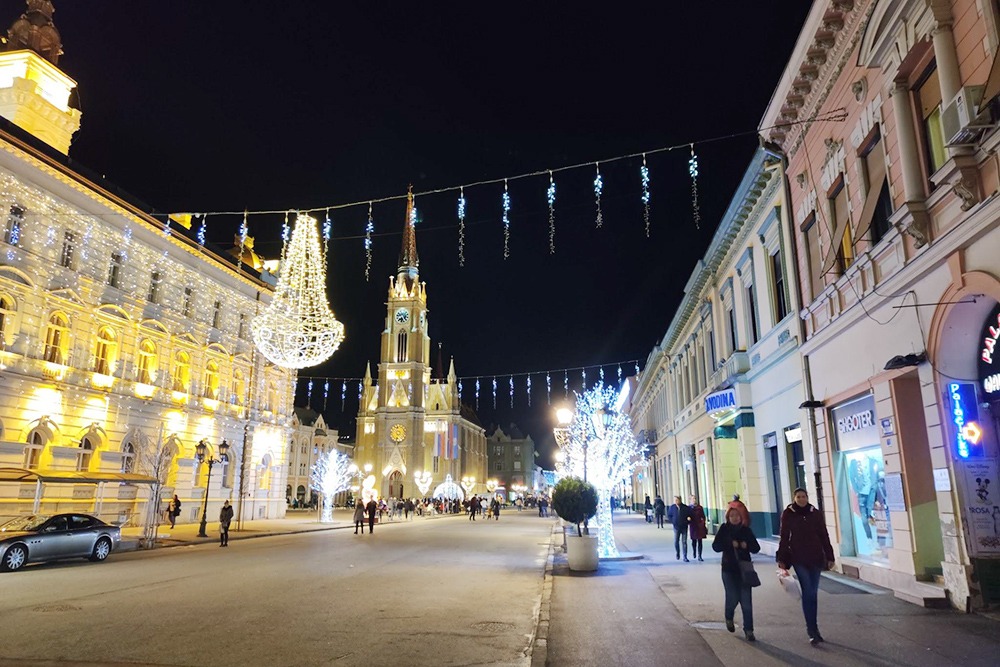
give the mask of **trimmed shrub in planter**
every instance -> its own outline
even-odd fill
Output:
[[[580,525],[597,514],[598,496],[596,488],[591,484],[575,477],[566,477],[559,481],[552,492],[552,506],[557,515],[566,521],[576,525],[578,536],[582,536]]]

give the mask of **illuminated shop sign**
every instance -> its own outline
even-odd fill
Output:
[[[1000,305],[996,305],[984,323],[981,335],[981,347],[978,362],[978,374],[983,394],[987,399],[1000,400],[1000,363],[998,359],[1000,352],[997,348],[997,342],[1000,337]]]
[[[864,410],[838,419],[837,422],[838,433],[845,434],[864,429],[870,428],[874,426],[874,413],[870,410]]]
[[[705,399],[705,408],[707,413],[712,414],[737,407],[736,406],[735,389],[731,388],[708,395]]]
[[[872,394],[868,393],[852,399],[832,408],[830,416],[830,424],[835,436],[837,447],[840,451],[847,451],[880,446],[878,423],[875,412],[875,403]]]
[[[960,458],[966,459],[984,456],[981,440],[982,432],[978,424],[978,411],[975,386],[970,383],[962,383],[954,382],[949,384],[949,399],[950,411],[955,428],[955,436],[956,452]]]

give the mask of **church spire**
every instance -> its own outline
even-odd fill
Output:
[[[54,65],[58,65],[59,56],[63,54],[60,34],[54,24],[52,17],[55,10],[50,0],[27,0],[27,11],[14,22],[8,31],[5,51],[31,50],[47,60]]]
[[[415,281],[418,273],[419,261],[416,246],[415,230],[416,218],[416,212],[413,201],[412,186],[410,186],[408,193],[406,215],[401,249],[399,257],[398,273],[401,277],[405,276]]]

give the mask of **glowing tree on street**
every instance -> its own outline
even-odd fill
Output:
[[[619,556],[613,532],[611,505],[611,494],[616,485],[631,475],[635,467],[645,460],[645,446],[638,443],[633,436],[629,417],[615,410],[619,394],[613,387],[600,383],[587,392],[577,395],[575,415],[568,427],[568,437],[563,438],[562,451],[564,458],[560,465],[560,472],[584,478],[598,489],[599,502],[597,516],[599,557],[614,558]]]
[[[319,456],[317,463],[312,466],[310,478],[310,487],[322,495],[322,508],[321,523],[332,523],[332,512],[334,496],[339,493],[348,489],[353,475],[349,469],[351,465],[349,457],[335,450],[334,450]]]

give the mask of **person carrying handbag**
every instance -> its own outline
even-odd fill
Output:
[[[726,522],[720,526],[713,543],[713,550],[722,554],[722,576],[725,592],[725,621],[728,632],[735,632],[734,616],[736,607],[740,606],[742,611],[743,627],[747,641],[755,641],[753,625],[752,588],[760,585],[760,580],[753,568],[751,555],[760,552],[760,546],[751,528],[743,524],[742,514],[736,509],[730,508],[726,514]]]

